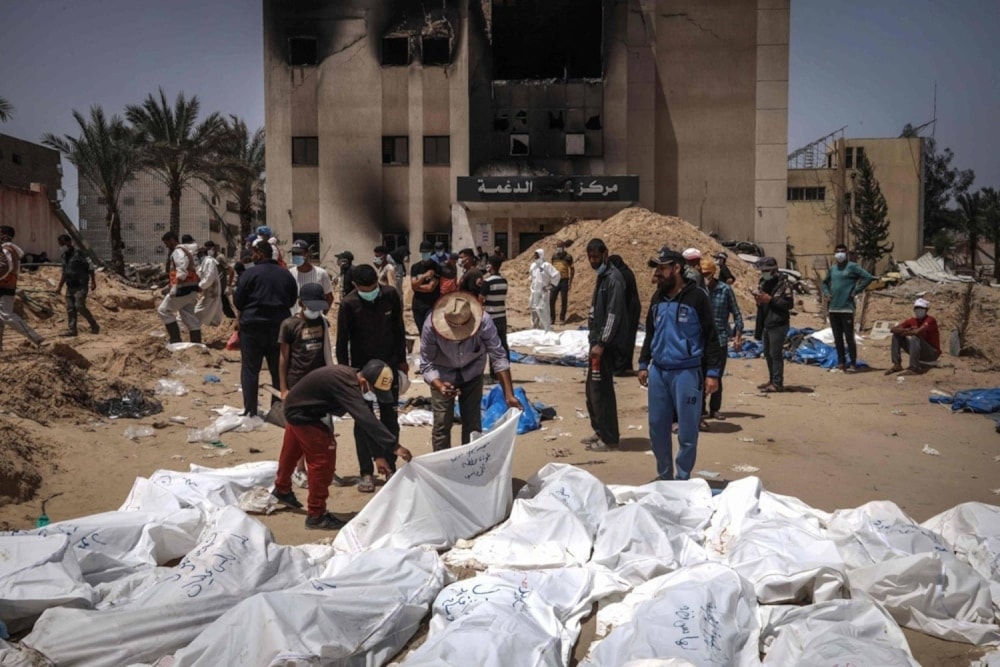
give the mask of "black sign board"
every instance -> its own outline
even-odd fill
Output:
[[[457,191],[458,201],[477,202],[630,202],[639,200],[639,176],[518,176],[514,177],[458,177]]]

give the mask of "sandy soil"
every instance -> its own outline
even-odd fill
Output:
[[[47,497],[46,512],[53,522],[118,508],[136,476],[147,476],[158,468],[186,469],[189,462],[219,467],[278,457],[282,431],[272,426],[247,434],[227,433],[221,440],[234,452],[226,457],[187,441],[187,429],[205,427],[215,418],[209,408],[240,403],[238,353],[220,349],[231,330],[225,326],[205,332],[211,349],[170,354],[164,347],[151,296],[101,278],[91,307],[105,330],[99,335],[82,334],[56,355],[51,348],[32,351],[11,331],[0,359],[6,379],[0,400],[0,486],[7,503],[0,507],[0,528],[31,528]],[[981,358],[945,357],[946,367],[900,381],[881,372],[888,367],[888,341],[864,342],[859,356],[875,367],[870,372],[848,375],[792,364],[786,366],[787,394],[761,395],[754,389],[766,376],[764,360],[730,360],[725,379],[724,416],[700,440],[697,470],[714,471],[731,480],[744,476],[735,466],[754,466],[768,490],[794,496],[825,510],[853,507],[875,499],[890,499],[919,522],[966,500],[997,504],[1000,484],[1000,439],[991,420],[979,415],[951,413],[948,407],[927,403],[930,389],[953,390],[996,385],[998,377]],[[596,454],[585,451],[578,439],[591,433],[584,412],[583,369],[541,365],[514,365],[513,377],[531,399],[555,406],[560,418],[517,440],[514,476],[523,481],[552,460],[582,466],[607,483],[642,484],[654,477],[654,465],[649,450],[645,392],[632,377],[617,382],[623,440],[620,453]],[[164,376],[184,382],[187,395],[162,397],[163,413],[139,420],[109,420],[94,413],[92,403],[133,385],[149,392]],[[918,661],[926,665],[965,665],[982,651],[906,632]],[[282,543],[299,544],[322,537],[303,528],[303,515],[285,511],[261,519]],[[66,324],[60,298],[32,292],[53,313],[43,318],[29,311],[29,322],[51,341]],[[331,488],[330,508],[344,517],[358,511],[370,497],[352,488]],[[340,427],[341,442],[337,467],[342,476],[358,472],[350,421]],[[430,451],[430,428],[403,427],[402,442],[418,455]],[[821,327],[814,298],[805,297],[793,325]],[[156,426],[154,435],[131,442],[122,436],[126,427],[139,424]],[[54,285],[52,272],[27,278],[24,285],[41,291]],[[574,290],[574,304],[590,300],[583,280]],[[587,624],[576,654],[585,652],[594,621]],[[513,325],[527,324],[518,304],[512,303]],[[409,395],[427,395],[427,387],[416,382]],[[167,422],[174,414],[190,418],[184,426]],[[941,452],[939,457],[922,453],[925,444]],[[218,384],[202,381],[208,373],[222,379]],[[593,273],[585,263],[578,264],[581,274]],[[25,502],[8,502],[19,494]]]

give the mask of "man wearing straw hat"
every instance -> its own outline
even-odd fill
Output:
[[[503,391],[508,406],[518,408],[522,407],[514,394],[507,354],[500,341],[495,325],[475,296],[466,292],[458,291],[442,296],[436,303],[421,332],[420,370],[424,380],[430,386],[433,416],[432,445],[435,451],[450,448],[455,399],[458,398],[462,427],[462,444],[471,442],[473,432],[481,431],[481,403],[483,392],[483,376],[488,356]]]

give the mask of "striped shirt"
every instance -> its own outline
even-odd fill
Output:
[[[737,332],[742,332],[743,324],[741,312],[733,290],[729,285],[719,280],[711,291],[711,302],[720,345],[725,348],[730,338],[735,336]],[[728,323],[731,314],[733,318],[734,324],[731,336]]]
[[[492,274],[484,277],[480,291],[480,295],[485,297],[484,304],[484,310],[494,319],[506,319],[506,299],[508,291],[508,282],[503,276]]]

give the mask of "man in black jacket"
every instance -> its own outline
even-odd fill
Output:
[[[766,393],[781,392],[784,388],[783,370],[784,366],[783,348],[790,324],[790,312],[794,304],[794,296],[787,278],[779,272],[776,259],[772,257],[764,257],[757,262],[757,267],[761,272],[761,277],[756,295],[757,313],[754,337],[763,342],[763,352],[768,365],[769,381],[757,387]]]
[[[603,240],[594,238],[589,242],[586,249],[589,264],[598,273],[590,309],[589,326],[590,359],[586,383],[586,403],[594,434],[582,440],[589,450],[602,452],[618,446],[620,436],[614,382],[614,374],[620,364],[621,333],[627,325],[625,282],[619,270],[610,264],[608,249]]]
[[[255,416],[258,410],[258,398],[259,376],[265,357],[271,374],[271,384],[276,388],[280,386],[279,371],[280,350],[279,335],[281,324],[291,313],[291,307],[296,303],[298,296],[297,284],[287,269],[283,268],[273,258],[273,247],[266,241],[256,241],[252,247],[253,266],[244,271],[238,281],[234,295],[234,304],[240,312],[239,326],[241,358],[241,381],[244,404],[244,415]]]
[[[610,255],[608,261],[611,265],[619,270],[623,278],[625,287],[625,307],[626,317],[619,337],[621,343],[618,358],[619,365],[614,375],[622,377],[634,376],[635,372],[633,363],[636,338],[642,310],[635,274],[619,255]]]
[[[374,403],[378,402],[380,422],[398,439],[400,428],[398,423],[397,408],[399,393],[399,378],[397,372],[408,373],[405,342],[405,330],[401,298],[393,286],[380,284],[374,267],[364,264],[353,268],[354,290],[345,296],[338,311],[336,350],[337,363],[361,370],[371,359],[379,359],[386,363],[393,372],[393,381],[390,393],[384,395],[387,400],[367,401],[374,412]],[[360,471],[359,491],[371,493],[375,490],[373,475],[373,460],[379,456],[378,449],[372,441],[368,430],[357,420],[353,426]],[[390,470],[395,470],[395,455],[388,455],[386,460]]]

